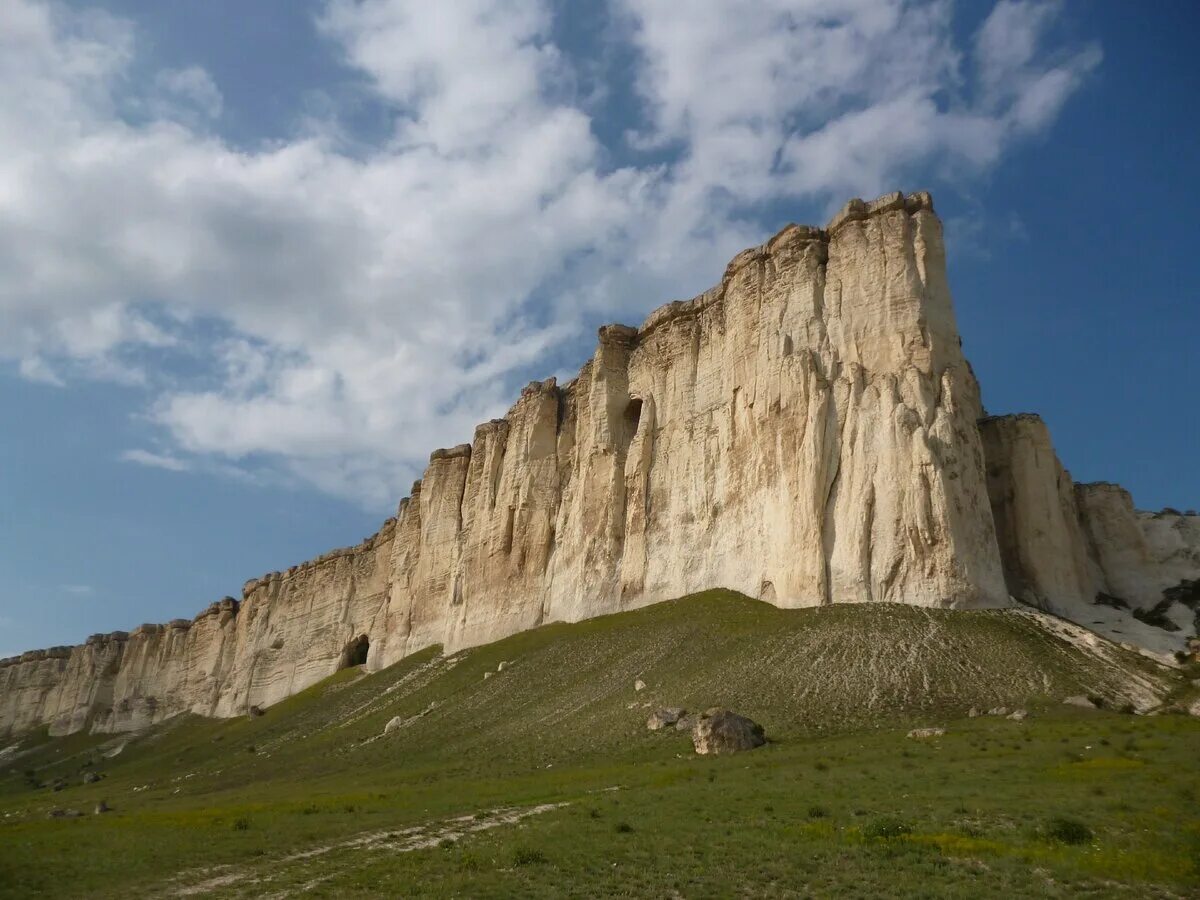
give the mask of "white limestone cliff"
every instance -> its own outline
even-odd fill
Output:
[[[1163,590],[1200,575],[1200,519],[1184,516],[1180,527],[1135,515],[1127,496],[1072,485],[1036,419],[984,420],[975,378],[963,357],[946,279],[941,227],[927,194],[889,194],[869,204],[852,200],[825,230],[794,225],[731,261],[719,286],[692,300],[661,306],[638,329],[616,325],[601,328],[596,353],[571,383],[534,382],[504,418],[477,427],[472,443],[437,452],[393,520],[361,545],[246,583],[241,602],[228,598],[191,620],[92,638],[80,647],[38,651],[0,662],[0,734],[48,723],[52,732],[134,729],[184,711],[225,717],[273,703],[348,665],[356,648],[369,644],[366,667],[378,669],[432,644],[453,651],[553,621],[575,621],[715,587],[731,588],[785,608],[840,602],[887,602],[961,608],[1026,602],[1082,620],[1096,594],[1111,589],[1140,607],[1158,603]]]
[[[1135,511],[1129,492],[1112,483],[1075,484],[1057,459],[1046,424],[1034,414],[984,418],[980,423],[987,464],[987,479],[1009,592],[1022,602],[1077,622],[1115,640],[1166,654],[1184,649],[1187,637],[1196,633],[1196,608],[1200,601],[1200,517],[1171,511],[1152,513]]]

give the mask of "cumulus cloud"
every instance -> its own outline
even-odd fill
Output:
[[[32,0],[0,0],[0,306],[5,318],[0,351],[28,379],[59,385],[82,377],[143,385],[161,453],[131,449],[125,460],[168,468],[251,469],[382,507],[392,505],[433,447],[468,439],[474,423],[503,412],[514,386],[557,346],[576,342],[596,317],[636,319],[653,305],[706,288],[732,253],[763,238],[760,206],[785,198],[825,204],[890,188],[922,164],[974,172],[995,164],[1015,141],[1049,126],[1100,57],[1097,48],[1046,48],[1058,5],[1002,0],[968,44],[955,41],[950,3],[886,0],[697,1],[684,16],[667,0],[612,0],[609,37],[633,51],[638,120],[619,146],[600,143],[593,99],[576,97],[574,62],[554,43],[556,6],[545,0],[483,0],[430,4],[407,0],[327,0],[316,23],[332,51],[365,79],[370,98],[391,116],[388,136],[369,147],[346,147],[338,123],[305,123],[295,138],[254,149],[225,142],[215,127],[225,103],[220,86],[200,67],[159,72],[139,95],[127,76],[138,52],[131,22]]]

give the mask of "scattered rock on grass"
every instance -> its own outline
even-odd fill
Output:
[[[94,811],[96,815],[107,813],[111,811],[111,807],[109,807],[105,800],[102,800],[96,804]]]
[[[1008,708],[1003,706],[999,706],[988,710],[988,715],[995,716],[1006,716],[1009,712]]]
[[[403,719],[399,716],[395,716],[386,723],[383,733],[386,735],[400,728],[403,723]]]
[[[678,707],[669,707],[665,708],[661,708],[652,713],[647,721],[646,726],[649,730],[657,731],[677,724],[682,717],[686,714],[686,709]]]
[[[925,727],[911,730],[906,736],[911,739],[918,740],[929,739],[945,735],[945,729],[941,727]]]
[[[640,679],[636,679],[634,683],[634,690],[640,692],[646,688],[645,682]]]
[[[84,775],[82,780],[84,784],[93,784],[98,782],[103,778],[100,774],[93,771],[89,771]]]
[[[766,743],[763,727],[749,719],[727,709],[714,707],[702,714],[695,723],[692,732],[693,745],[696,753],[703,755],[729,753],[753,749]]]
[[[1021,721],[1028,717],[1027,711],[1023,709],[1017,709],[1006,717],[1008,720]]]

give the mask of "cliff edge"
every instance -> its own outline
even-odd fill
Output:
[[[1181,516],[1182,527],[1137,517],[1126,494],[1071,483],[1036,416],[983,420],[978,386],[962,352],[946,277],[942,230],[928,194],[894,194],[867,203],[854,199],[823,229],[791,224],[764,244],[736,255],[716,288],[655,310],[640,327],[604,326],[594,355],[573,381],[530,383],[505,418],[479,425],[470,444],[433,452],[424,475],[377,534],[358,546],[246,583],[240,602],[229,597],[195,617],[0,661],[0,734],[47,723],[52,733],[138,728],[184,711],[224,717],[276,702],[350,664],[379,669],[434,643],[453,651],[553,621],[575,621],[722,586],[784,608],[867,601],[962,609],[1028,603],[1082,622],[1102,606],[1109,631],[1165,652],[1182,647],[1183,636],[1160,625],[1188,619],[1188,584],[1200,584],[1200,518]],[[1136,609],[1160,624],[1134,619]],[[1180,595],[1164,606],[1164,590]]]

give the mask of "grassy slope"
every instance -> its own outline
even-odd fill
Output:
[[[125,740],[84,734],[50,742],[31,735],[17,759],[0,763],[0,894],[57,896],[156,895],[209,884],[213,895],[254,895],[309,885],[314,896],[390,893],[641,895],[759,893],[895,892],[906,885],[933,895],[1067,892],[1084,884],[1100,894],[1144,894],[1151,884],[1180,895],[1197,888],[1196,751],[1200,722],[1175,716],[1146,718],[1062,708],[1067,694],[1101,694],[1117,707],[1130,676],[1169,685],[1161,672],[1134,655],[1115,650],[1109,663],[1053,637],[1019,614],[850,606],[786,612],[720,591],[634,612],[532,631],[446,659],[429,650],[371,677],[350,669],[254,718],[216,722],[182,717],[134,739],[111,760],[100,754]],[[647,704],[730,705],[763,723],[773,743],[761,751],[724,759],[695,758],[686,735],[646,733]],[[1079,847],[1049,841],[1039,831],[1058,814],[1084,820],[1096,837]],[[489,809],[547,803],[570,805],[454,840],[465,829],[495,825]],[[963,717],[968,706],[1025,705],[1035,713],[1026,723]],[[89,811],[102,796],[116,813],[48,822],[44,812],[54,805]],[[948,724],[947,737],[920,745],[903,737],[913,724]],[[889,816],[913,828],[893,841],[868,837],[872,824]],[[96,786],[79,784],[87,763],[107,777]],[[30,785],[59,777],[72,784],[60,793]],[[398,714],[405,727],[382,738],[383,724]],[[340,846],[363,833],[380,836],[361,846]],[[284,858],[317,847],[330,851],[304,858]],[[480,815],[466,823],[440,824],[463,814]]]

